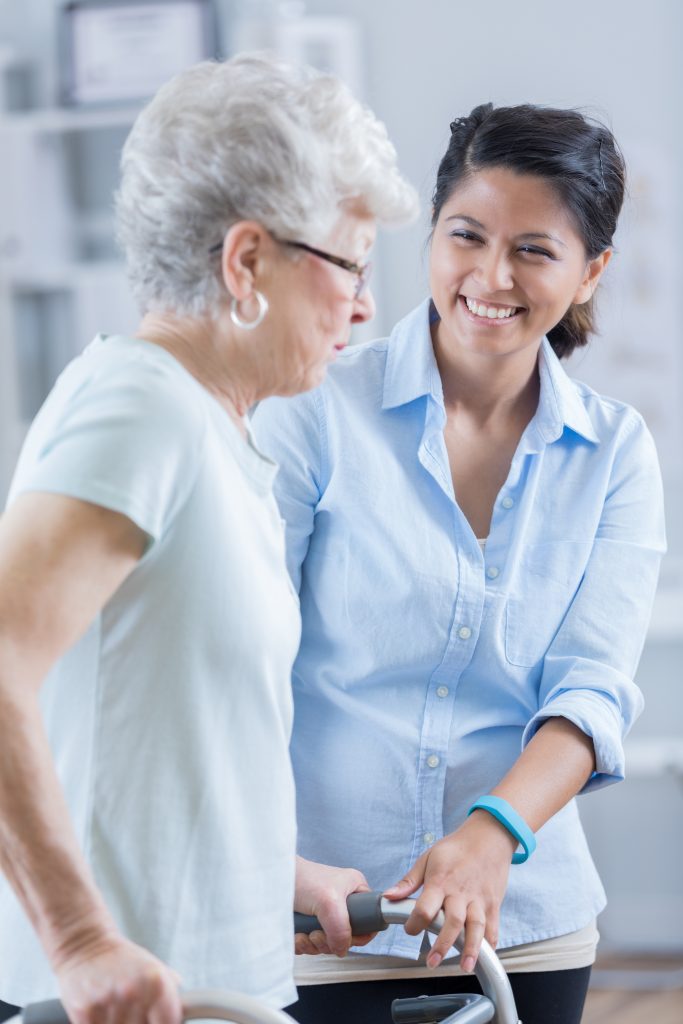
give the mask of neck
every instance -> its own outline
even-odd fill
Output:
[[[223,407],[242,433],[246,435],[244,420],[248,409],[260,398],[257,368],[248,344],[238,337],[227,315],[222,314],[216,319],[178,316],[172,313],[146,313],[136,332],[136,336],[159,346],[169,352]]]
[[[533,346],[507,356],[465,351],[450,345],[444,339],[437,323],[432,328],[432,341],[442,383],[446,411],[460,411],[482,423],[523,413],[533,415],[538,402],[539,382],[537,366],[539,346]]]

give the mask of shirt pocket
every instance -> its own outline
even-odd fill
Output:
[[[527,668],[535,667],[543,658],[561,626],[582,579],[591,543],[558,541],[528,545],[522,554],[516,585],[509,594],[505,613],[505,651],[507,660],[514,665]]]

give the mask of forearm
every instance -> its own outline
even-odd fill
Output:
[[[0,666],[0,865],[32,923],[53,967],[57,967],[73,949],[86,941],[92,942],[114,931],[114,925],[92,879],[89,869],[79,848],[42,724],[37,698],[31,692],[19,699],[2,680],[8,666]]]
[[[540,828],[581,790],[595,768],[595,759],[592,740],[569,720],[557,716],[546,721],[536,733],[511,769],[493,790],[492,794],[507,800],[524,819],[534,832]]]

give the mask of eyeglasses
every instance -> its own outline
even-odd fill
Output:
[[[369,261],[363,264],[350,261],[314,247],[302,242],[283,239],[275,239],[281,244],[300,249],[318,257],[355,275],[357,280],[353,299],[359,299],[366,289],[370,279],[373,264]],[[222,250],[223,246],[222,241],[209,249],[209,254],[215,254]]]
[[[357,276],[354,299],[360,298],[366,289],[370,278],[372,266],[371,261],[361,264],[347,260],[311,246],[306,243],[288,240],[281,240],[283,244],[303,250],[345,270]]]

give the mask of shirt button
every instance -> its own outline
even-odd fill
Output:
[[[508,509],[512,508],[514,504],[514,500],[511,497],[507,496],[503,498],[501,503],[503,508]]]
[[[458,635],[460,639],[465,640],[469,639],[471,636],[471,632],[472,632],[470,628],[466,626],[462,626],[458,631]]]
[[[436,693],[439,698],[444,698],[448,696],[449,690],[447,686],[442,685],[437,688]]]
[[[432,754],[427,759],[427,763],[430,768],[435,768],[439,765],[440,761],[439,756]]]
[[[496,566],[492,566],[488,568],[486,573],[488,578],[495,579],[499,574],[499,570]]]
[[[430,845],[434,842],[436,837],[434,833],[430,832],[426,832],[423,836],[423,840],[426,845]]]

